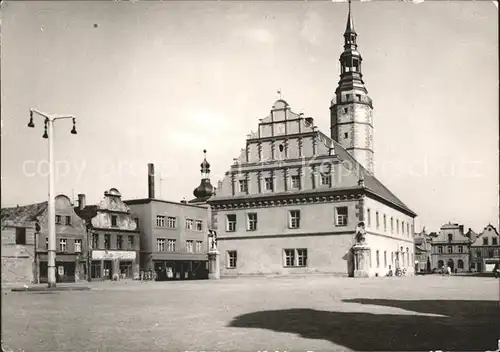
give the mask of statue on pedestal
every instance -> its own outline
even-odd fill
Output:
[[[356,244],[366,244],[366,233],[365,226],[364,222],[361,222],[357,225],[355,238]]]

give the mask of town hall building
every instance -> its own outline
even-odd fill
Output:
[[[212,226],[217,232],[217,247],[220,254],[221,276],[327,273],[354,276],[355,265],[353,247],[356,243],[356,229],[363,228],[364,240],[369,248],[367,276],[385,276],[391,268],[406,268],[409,275],[414,272],[414,213],[373,175],[374,166],[372,102],[362,79],[362,58],[358,50],[357,37],[349,8],[344,49],[340,57],[340,80],[330,107],[331,127],[329,136],[317,129],[313,119],[294,112],[286,101],[280,99],[274,103],[268,116],[258,122],[258,131],[249,135],[241,152],[219,183],[215,193],[207,202],[211,206]]]

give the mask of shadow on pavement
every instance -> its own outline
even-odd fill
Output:
[[[500,303],[493,301],[442,300],[418,300],[414,301],[371,299],[350,299],[343,302],[399,308],[409,311],[398,314],[380,314],[353,312],[320,311],[309,309],[296,309],[254,312],[236,317],[228,326],[233,327],[266,329],[278,332],[294,333],[308,339],[323,339],[350,349],[361,351],[433,351],[437,350],[450,351],[478,351],[497,350],[500,337]],[[435,314],[443,316],[432,316],[414,315],[414,313],[427,314]]]

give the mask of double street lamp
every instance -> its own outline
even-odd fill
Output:
[[[50,116],[35,109],[30,109],[30,120],[27,126],[34,129],[35,125],[33,121],[34,114],[38,115],[44,118],[44,131],[43,138],[48,139],[48,144],[49,154],[48,158],[49,166],[49,180],[48,203],[48,228],[49,232],[48,237],[48,287],[56,287],[56,269],[55,265],[56,251],[55,210],[54,178],[53,138],[54,140],[53,127],[55,121],[65,119],[72,119],[73,123],[73,127],[70,133],[76,135],[76,118],[73,116]]]

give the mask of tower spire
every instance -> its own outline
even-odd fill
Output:
[[[345,34],[351,33],[355,33],[355,31],[351,13],[351,0],[349,0],[348,3],[348,15],[346,29]]]

